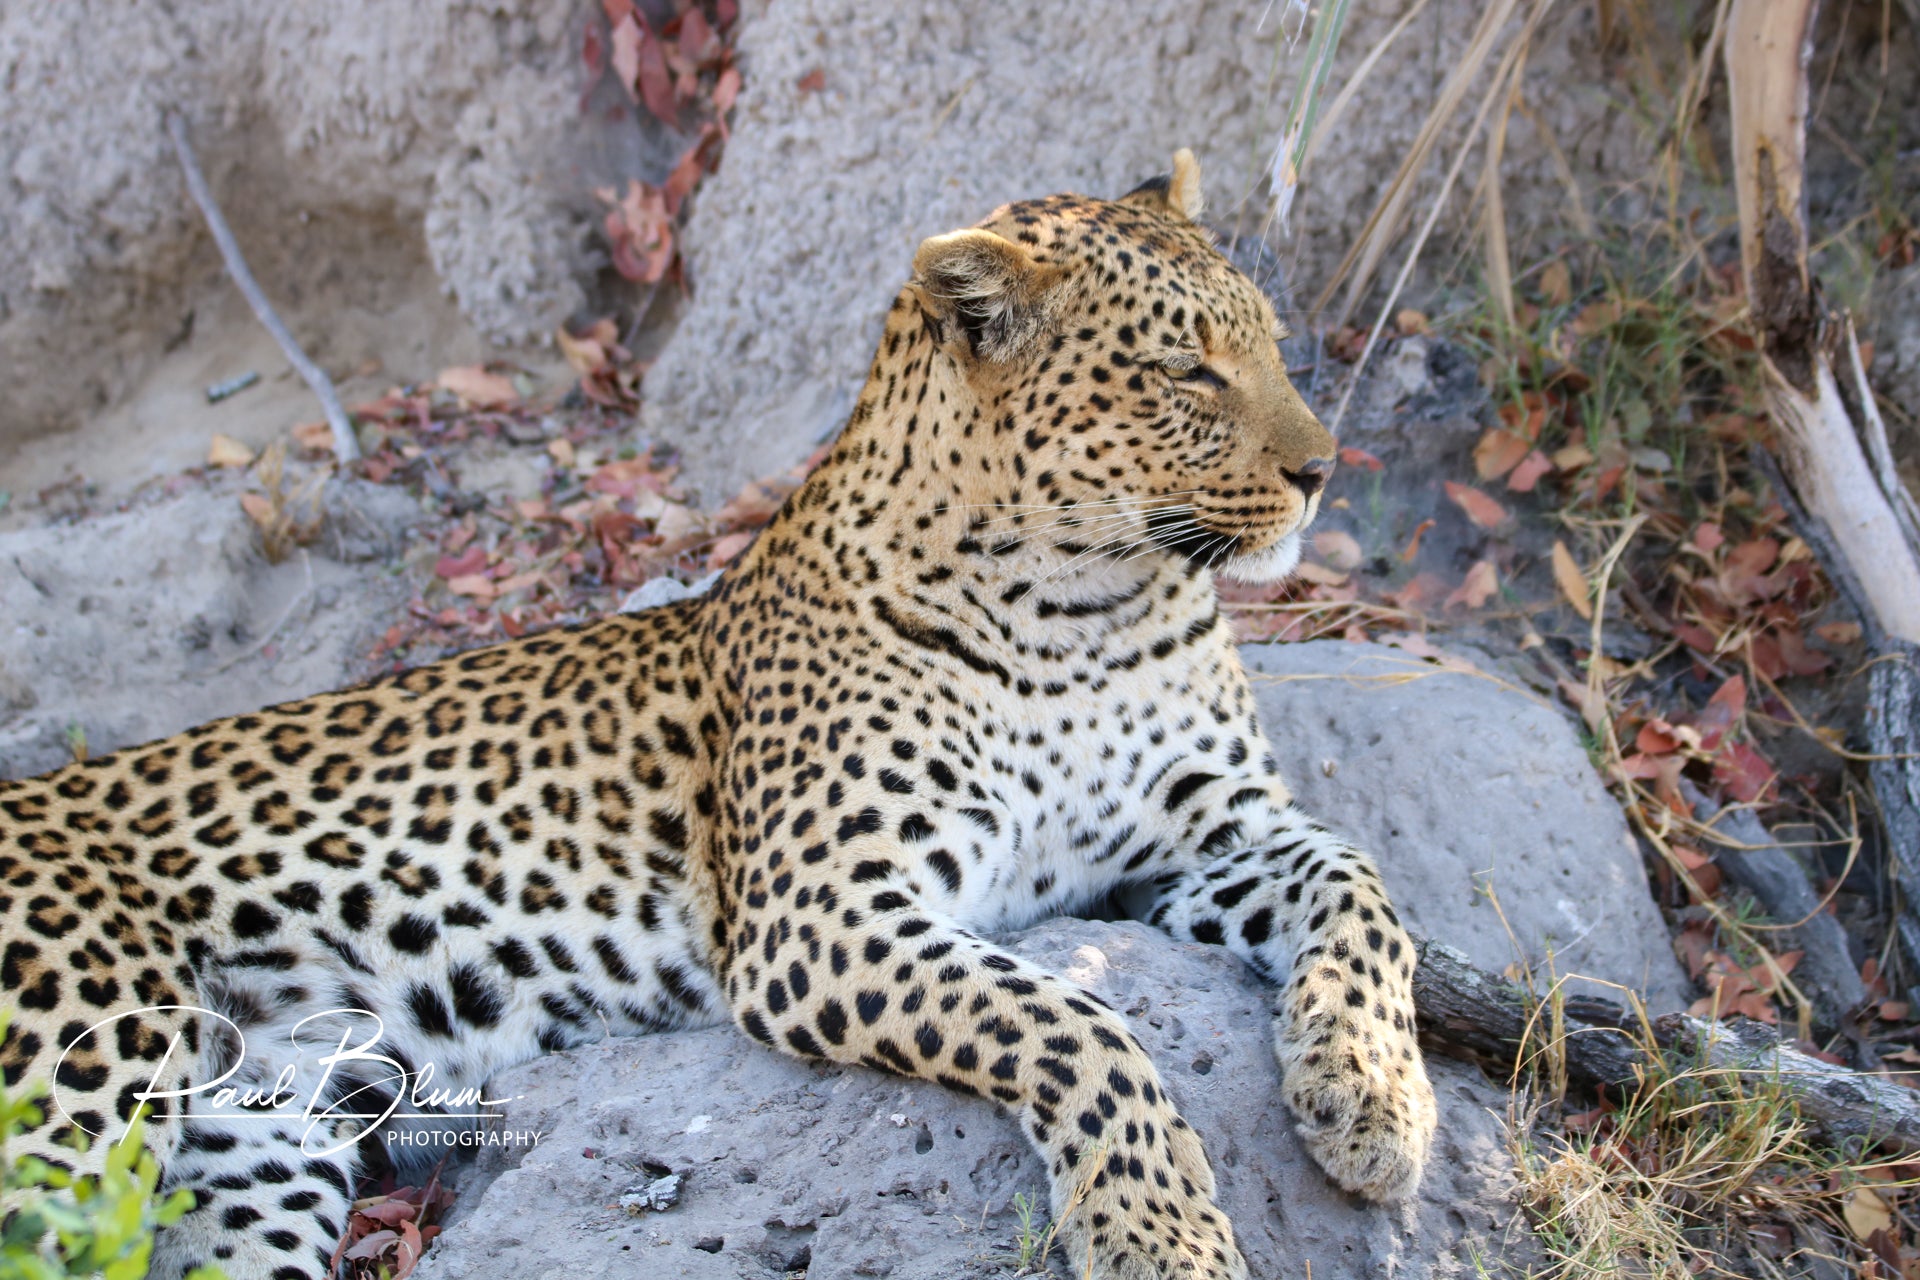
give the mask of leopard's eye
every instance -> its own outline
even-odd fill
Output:
[[[1196,364],[1185,368],[1166,368],[1169,378],[1177,382],[1199,382],[1218,390],[1227,387],[1226,380],[1205,364]]]

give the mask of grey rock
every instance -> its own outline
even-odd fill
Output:
[[[749,5],[739,48],[747,74],[723,167],[700,191],[685,243],[695,290],[692,308],[648,378],[644,432],[682,443],[688,479],[716,497],[804,455],[814,441],[838,428],[865,372],[884,315],[922,237],[974,223],[1004,201],[1068,191],[1114,197],[1167,168],[1176,147],[1192,146],[1203,163],[1213,218],[1250,237],[1267,228],[1267,170],[1282,128],[1286,94],[1273,92],[1276,44],[1293,9],[1225,0],[1119,0],[1092,6],[1033,0],[954,0],[877,5],[855,0],[782,0]],[[1481,9],[1467,0],[1440,0],[1385,51],[1328,134],[1292,215],[1293,238],[1277,242],[1293,280],[1309,299],[1347,248],[1419,127],[1440,74],[1461,51]],[[1545,131],[1522,127],[1509,136],[1502,167],[1503,196],[1514,229],[1564,217],[1567,195],[1547,137],[1557,138],[1596,193],[1612,173],[1628,173],[1642,146],[1591,75],[1592,21],[1567,9],[1552,16],[1532,42],[1525,93]],[[1343,84],[1406,9],[1386,0],[1353,4],[1329,84]],[[826,83],[814,92],[799,87],[817,69]],[[1418,204],[1433,192],[1432,176],[1419,182]]]
[[[261,558],[255,534],[231,480],[70,525],[48,525],[0,533],[0,778],[30,777],[71,759],[70,731],[78,729],[92,755],[177,732],[199,723],[347,684],[371,632],[389,623],[403,602],[397,579],[324,555],[331,532],[323,528],[322,543],[273,566]],[[367,524],[338,524],[342,543],[372,553],[391,496],[340,489],[327,507],[351,493]]]
[[[722,1028],[606,1042],[525,1065],[496,1079],[489,1095],[509,1097],[507,1129],[543,1131],[537,1146],[507,1147],[462,1184],[456,1218],[415,1273],[422,1280],[643,1275],[668,1280],[778,1280],[804,1249],[811,1276],[928,1280],[1016,1274],[1019,1195],[1037,1199],[1036,1223],[1046,1220],[1044,1165],[1012,1121],[982,1101],[856,1067],[800,1064]],[[1014,952],[1065,974],[1121,1010],[1158,1064],[1167,1088],[1204,1139],[1219,1179],[1220,1195],[1256,1277],[1300,1276],[1309,1262],[1316,1280],[1476,1276],[1474,1259],[1523,1267],[1537,1255],[1512,1201],[1512,1175],[1501,1124],[1506,1092],[1462,1064],[1430,1059],[1444,1127],[1419,1197],[1402,1208],[1374,1208],[1333,1188],[1293,1136],[1271,1047],[1271,992],[1221,948],[1176,943],[1144,925],[1056,919],[1008,939]],[[686,1179],[679,1205],[634,1219],[616,1203],[642,1161],[667,1165]],[[1053,1258],[1056,1276],[1080,1276],[1077,1259]]]
[[[1622,984],[1643,992],[1655,1014],[1682,1007],[1690,998],[1622,811],[1606,790],[1568,723],[1547,703],[1497,675],[1452,672],[1387,647],[1318,640],[1303,644],[1245,646],[1241,653],[1255,684],[1262,720],[1285,777],[1302,807],[1376,856],[1396,906],[1413,930],[1457,946],[1479,967],[1496,972],[1521,959],[1543,974],[1550,949],[1554,971]]]

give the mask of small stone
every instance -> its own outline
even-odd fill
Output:
[[[644,1184],[638,1184],[621,1195],[618,1202],[620,1207],[632,1215],[648,1211],[661,1212],[673,1207],[679,1201],[682,1179],[680,1174],[669,1174]]]

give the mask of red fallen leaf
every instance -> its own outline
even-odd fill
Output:
[[[642,39],[639,46],[636,79],[640,98],[655,117],[670,127],[677,124],[678,112],[672,77],[661,42],[642,18],[640,24]]]
[[[1735,799],[1743,803],[1751,803],[1761,800],[1771,789],[1777,777],[1777,771],[1751,744],[1735,742],[1724,744],[1713,765],[1713,778]]]
[[[681,205],[711,166],[718,153],[721,136],[720,128],[711,122],[703,125],[698,140],[684,152],[661,187],[662,194],[668,214],[678,215]]]
[[[825,87],[825,78],[824,69],[816,68],[796,81],[796,88],[801,94],[805,94],[819,91]]]
[[[1609,1114],[1609,1109],[1602,1107],[1596,1107],[1590,1110],[1566,1115],[1562,1120],[1562,1126],[1566,1131],[1574,1133],[1583,1133],[1591,1131]]]
[[[1510,491],[1525,493],[1533,491],[1540,479],[1554,470],[1553,463],[1544,455],[1536,450],[1531,452],[1507,475],[1506,486]]]
[[[1701,747],[1708,753],[1716,752],[1728,731],[1744,713],[1746,702],[1746,688],[1744,676],[1737,674],[1730,678],[1713,694],[1705,708],[1693,718],[1693,724],[1701,733]]]
[[[1822,624],[1814,628],[1814,634],[1827,643],[1839,646],[1849,645],[1857,642],[1861,639],[1862,631],[1858,623],[1840,621]]]
[[[716,111],[723,117],[731,110],[742,86],[741,78],[737,69],[729,67],[718,76],[711,94],[711,100]],[[724,134],[725,125],[722,119],[721,126]]]
[[[1384,465],[1380,459],[1366,450],[1357,447],[1343,446],[1338,449],[1338,458],[1341,465],[1357,467],[1369,472],[1377,472],[1383,469]]]
[[[1595,502],[1603,501],[1618,484],[1627,468],[1621,464],[1601,470],[1595,478],[1593,498]]]
[[[1773,636],[1785,665],[1794,675],[1807,676],[1819,674],[1833,665],[1830,657],[1809,647],[1799,630],[1783,628],[1774,632]]]
[[[1673,625],[1674,635],[1697,652],[1711,655],[1715,650],[1716,644],[1715,637],[1703,627],[1693,623],[1678,622]]]
[[[1712,522],[1702,522],[1694,531],[1691,538],[1692,545],[1701,551],[1710,554],[1725,543],[1725,538],[1719,526]]]
[[[1862,964],[1860,974],[1862,982],[1869,996],[1873,998],[1885,998],[1888,994],[1888,982],[1886,976],[1881,971],[1877,957],[1869,957]]]
[[[711,570],[723,568],[739,556],[753,541],[758,533],[744,531],[724,536],[714,543],[707,558],[706,567]]]
[[[1412,563],[1416,557],[1424,534],[1433,528],[1437,522],[1430,518],[1421,521],[1414,530],[1407,545],[1403,550],[1400,557],[1404,563]]]
[[[1501,421],[1514,433],[1530,443],[1538,440],[1545,416],[1545,406],[1530,392],[1528,398],[1532,402],[1524,412],[1521,407],[1510,403],[1502,406],[1498,412]]]
[[[1711,898],[1717,894],[1723,883],[1722,873],[1710,857],[1691,847],[1676,843],[1671,846],[1677,858],[1693,877],[1705,897]]]
[[[1674,949],[1686,965],[1691,978],[1698,981],[1706,970],[1713,952],[1710,926],[1701,921],[1687,923],[1673,941]]]
[[[448,533],[443,541],[443,551],[449,555],[457,555],[471,543],[477,534],[477,526],[469,521],[453,527]]]
[[[1877,1015],[1880,1019],[1891,1022],[1904,1022],[1910,1017],[1910,1007],[1908,1002],[1888,1000],[1880,1003],[1877,1007]]]
[[[436,562],[435,575],[441,578],[450,580],[479,573],[485,568],[487,561],[486,547],[474,545],[458,556],[443,556]]]
[[[1749,642],[1749,655],[1754,670],[1767,680],[1776,682],[1787,674],[1788,668],[1776,639],[1771,633],[1752,636]]]
[[[467,596],[482,600],[490,600],[498,593],[494,583],[483,574],[476,573],[456,576],[447,581],[448,590],[457,595]]]
[[[678,52],[685,58],[697,64],[705,62],[717,52],[719,43],[715,32],[698,8],[689,8],[676,19]]]
[[[1475,526],[1488,529],[1496,528],[1508,518],[1508,512],[1501,504],[1475,488],[1448,480],[1444,485],[1445,493],[1466,515]]]
[[[607,191],[600,195],[615,206],[607,213],[604,225],[612,252],[613,265],[626,278],[643,283],[653,283],[664,277],[675,256],[672,216],[661,191],[637,180],[630,180],[627,194],[616,202]]]
[[[717,0],[715,7],[716,23],[719,29],[724,32],[732,26],[738,15],[738,5],[737,0]]]
[[[1655,718],[1642,726],[1635,737],[1635,745],[1638,750],[1649,755],[1664,755],[1677,751],[1681,745],[1681,739],[1674,730],[1673,726],[1663,719]]]
[[[386,1201],[355,1211],[360,1215],[389,1226],[397,1226],[400,1222],[413,1219],[418,1214],[418,1206],[397,1198],[390,1198]]]

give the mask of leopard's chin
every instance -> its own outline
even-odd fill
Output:
[[[1245,585],[1264,585],[1278,583],[1291,574],[1300,562],[1303,548],[1303,533],[1297,528],[1271,545],[1259,551],[1235,556],[1220,566],[1218,573],[1222,576]]]

